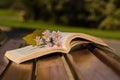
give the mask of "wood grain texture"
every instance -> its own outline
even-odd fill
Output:
[[[85,50],[81,50],[75,51],[71,53],[67,57],[69,60],[74,69],[76,74],[77,74],[78,77],[81,76],[81,79],[84,80],[120,80],[120,76],[115,73],[112,69],[102,62],[88,50],[87,49]]]
[[[30,62],[19,64],[15,64],[17,63],[12,62],[10,66],[6,72],[3,78],[1,79],[4,80],[31,80],[32,74],[31,76],[32,72],[32,63]]]
[[[8,40],[1,48],[0,46],[0,77],[3,71],[4,71],[6,67],[9,62],[8,58],[7,60],[6,57],[4,57],[5,52],[8,50],[15,49],[21,46],[21,42],[19,40],[15,40],[11,39],[12,40]]]
[[[120,63],[113,58],[108,55],[101,50],[96,48],[93,50],[93,54],[97,56],[98,58],[109,66],[114,70],[116,71],[116,74],[117,72],[120,76]],[[109,53],[108,52],[108,54],[109,54]]]
[[[36,80],[69,80],[68,77],[68,75],[67,74],[64,66],[60,56],[50,56],[52,57],[48,57],[39,59],[37,63],[36,74],[37,77]]]

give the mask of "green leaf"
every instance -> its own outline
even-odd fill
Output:
[[[36,31],[32,31],[34,32],[23,37],[23,40],[25,40],[27,44],[35,46],[33,45],[36,45],[36,43],[34,39],[37,37],[35,36],[42,36],[42,32],[45,30],[34,30]]]

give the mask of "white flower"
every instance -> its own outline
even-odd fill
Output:
[[[51,40],[51,34],[49,30],[45,30],[42,34],[43,34],[42,38],[44,38],[47,42]]]
[[[55,32],[57,31],[53,31],[52,33],[52,37],[53,41],[54,41],[58,40],[62,38],[61,32],[59,31]]]
[[[35,40],[34,38],[35,41],[37,46],[39,46],[39,45],[43,44],[43,42],[42,38],[39,37],[41,36],[36,36]]]

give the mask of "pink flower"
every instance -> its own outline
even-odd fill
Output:
[[[47,42],[46,45],[46,47],[53,47],[53,43],[49,42]]]
[[[55,41],[54,44],[55,44],[54,47],[62,47],[62,43],[59,39],[58,41]]]
[[[51,40],[51,34],[49,30],[45,30],[42,34],[44,35],[42,36],[47,42]]]
[[[52,34],[52,39],[56,41],[57,40],[61,39],[62,37],[61,32],[59,31],[55,32],[57,31],[53,31]]]
[[[35,41],[37,46],[39,46],[39,45],[43,44],[43,42],[42,38],[39,37],[41,36],[36,36],[35,40],[34,38]]]

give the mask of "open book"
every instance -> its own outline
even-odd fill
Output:
[[[61,45],[63,46],[59,47],[45,47],[33,46],[31,45],[17,49],[12,50],[8,51],[6,51],[5,56],[9,59],[15,62],[15,63],[19,63],[18,64],[25,61],[40,57],[41,56],[49,54],[54,54],[56,52],[67,53],[65,54],[69,53],[69,52],[73,46],[80,44],[87,43],[92,43],[97,45],[101,45],[106,47],[110,47],[108,45],[104,43],[101,39],[95,37],[82,33],[73,33],[63,32],[60,34],[64,37],[61,38],[61,43],[62,41]]]

